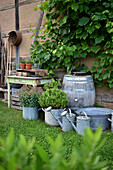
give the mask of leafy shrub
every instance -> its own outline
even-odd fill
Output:
[[[30,51],[33,55],[33,59],[37,59],[43,67],[48,68],[64,68],[68,67],[71,72],[72,66],[73,64],[73,68],[77,71],[89,71],[89,69],[94,77],[95,82],[97,83],[99,87],[103,86],[106,82],[106,86],[113,89],[113,22],[112,24],[113,18],[113,1],[111,0],[105,1],[107,0],[75,0],[77,1],[71,0],[48,0],[40,5],[40,8],[46,12],[46,21],[44,25],[45,29],[42,28],[42,35],[36,37],[37,41],[32,45]],[[82,64],[82,59],[88,58],[86,57],[92,58],[96,58],[91,69]],[[79,60],[79,55],[80,57],[81,60]]]
[[[23,107],[34,107],[39,105],[38,102],[39,96],[41,95],[42,91],[43,91],[41,87],[31,87],[23,86],[19,91],[18,93],[19,99],[20,102]]]
[[[0,169],[3,170],[7,169],[6,170],[28,169],[37,170],[35,169],[48,170],[56,170],[60,169],[64,170],[74,170],[72,169],[79,170],[86,170],[84,169],[91,170],[105,170],[107,169],[106,164],[105,162],[100,162],[99,159],[100,157],[96,155],[97,152],[99,148],[103,146],[103,144],[100,140],[102,132],[102,128],[101,130],[100,126],[94,134],[91,129],[87,128],[84,133],[83,140],[84,141],[82,146],[80,148],[76,145],[75,145],[71,154],[70,160],[67,163],[67,161],[64,157],[65,153],[65,149],[63,145],[62,140],[60,135],[57,137],[55,141],[52,138],[48,137],[48,139],[50,146],[50,151],[52,155],[50,159],[48,153],[44,150],[42,146],[35,144],[35,139],[29,140],[28,143],[23,135],[21,135],[15,142],[14,137],[14,133],[13,129],[11,129],[6,139],[0,138]],[[35,148],[35,152],[33,154],[33,147]]]
[[[47,90],[45,91],[41,94],[41,95],[39,99],[39,103],[41,107],[46,108],[50,106],[54,109],[59,109],[64,108],[67,104],[69,102],[67,98],[66,93],[65,94],[62,90],[58,89],[58,86],[61,86],[60,81],[60,80],[55,81],[53,78],[50,83],[45,85],[44,88]]]

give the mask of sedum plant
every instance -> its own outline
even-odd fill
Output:
[[[19,91],[18,93],[19,99],[20,102],[23,107],[34,107],[39,105],[38,101],[39,99],[40,94],[41,96],[42,91],[43,91],[41,87],[31,87],[23,86]]]
[[[60,79],[56,81],[53,78],[50,83],[45,85],[44,88],[47,90],[45,91],[41,94],[41,95],[39,99],[39,103],[41,107],[46,108],[50,106],[54,109],[60,109],[65,107],[68,103],[69,102],[67,98],[66,93],[65,94],[62,90],[58,89],[58,86],[61,86]]]

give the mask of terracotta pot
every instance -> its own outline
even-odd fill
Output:
[[[31,69],[32,63],[26,63],[26,67],[27,69]]]
[[[20,63],[20,65],[21,69],[25,69],[26,64],[24,63]]]

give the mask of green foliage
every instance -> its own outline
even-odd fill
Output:
[[[39,98],[39,103],[42,108],[46,108],[50,106],[54,109],[59,109],[64,108],[67,104],[69,102],[67,98],[66,93],[65,94],[62,90],[58,89],[58,86],[61,86],[60,79],[56,81],[53,78],[50,83],[45,85],[44,88],[47,90],[43,92]]]
[[[27,142],[24,136],[21,134],[19,138],[15,142],[14,137],[14,131],[15,130],[11,129],[6,139],[2,138],[0,138],[0,169],[3,170],[7,169],[8,170],[25,169],[29,169],[29,166],[32,166],[33,160],[31,156],[30,155],[32,151],[32,149],[34,145],[35,139],[30,140]]]
[[[26,63],[25,59],[21,59],[20,62],[21,63]]]
[[[32,87],[23,86],[19,91],[18,93],[19,99],[20,102],[23,107],[34,107],[39,105],[38,102],[39,96],[40,96],[42,92],[42,88],[40,87],[34,87],[30,88]]]
[[[23,134],[25,137],[27,141],[28,141],[35,137],[36,145],[38,144],[43,147],[46,152],[48,153],[50,159],[52,155],[51,155],[49,147],[50,146],[47,140],[46,136],[50,136],[54,141],[58,135],[61,135],[63,144],[65,151],[64,159],[65,158],[69,163],[71,152],[72,154],[72,148],[76,145],[81,146],[83,143],[83,136],[78,135],[75,131],[66,132],[62,132],[60,127],[56,127],[50,126],[44,123],[43,119],[40,117],[40,119],[34,120],[26,120],[22,118],[22,111],[20,110],[14,109],[12,108],[8,109],[7,107],[7,103],[0,101],[0,137],[2,137],[6,139],[7,134],[8,135],[10,128],[12,128],[14,129],[15,139],[14,138],[15,142],[19,137],[20,134]],[[96,155],[100,155],[100,162],[103,161],[107,161],[108,169],[113,169],[113,160],[112,162],[113,154],[113,144],[112,146],[113,133],[109,131],[105,132],[107,133],[104,132],[101,137],[101,139],[99,143],[104,140],[105,140],[105,142],[103,146],[98,150]],[[33,149],[31,152],[30,156],[33,158],[34,158],[34,153],[36,153],[36,149],[34,146]],[[39,115],[39,116],[42,116],[42,112],[40,111]],[[37,161],[38,163],[39,158],[38,156]],[[39,166],[37,165],[39,168],[40,166],[39,164]],[[33,169],[29,167],[31,166],[28,167],[31,169]],[[1,148],[1,144],[0,146]],[[0,164],[1,166],[1,162]]]
[[[25,59],[25,63],[29,63],[27,64],[32,63],[31,59],[30,58],[26,60]]]
[[[50,77],[48,76],[54,76],[55,74],[53,70],[49,70],[46,76]]]
[[[76,69],[82,64],[77,59],[80,54],[81,59],[88,57],[94,57],[99,63],[98,67],[94,64],[91,70],[92,75],[94,75],[95,82],[100,86],[106,83],[107,87],[113,88],[113,46],[113,1],[97,0],[67,0],[48,0],[41,5],[40,4],[40,8],[46,12],[46,21],[44,25],[45,26],[44,36],[37,36],[36,39],[37,39],[31,49],[31,54],[32,52],[34,58],[40,59],[41,67],[50,69],[55,68],[60,68],[58,67],[64,68],[68,67],[70,71],[73,63],[77,60],[77,62],[74,66],[75,71],[79,71]],[[39,43],[38,38],[42,39]],[[79,70],[82,71],[84,70]]]
[[[0,138],[0,169],[2,170],[9,169],[7,170],[26,169],[32,169],[34,170],[39,168],[43,170],[52,170],[52,169],[56,170],[60,169],[65,170],[63,169],[69,170],[67,169],[74,170],[72,169],[79,170],[84,169],[91,170],[96,169],[103,170],[107,169],[106,162],[100,162],[99,158],[100,158],[99,154],[98,157],[96,154],[99,149],[103,146],[103,142],[100,142],[101,135],[102,133],[102,128],[101,130],[100,126],[94,134],[91,129],[87,128],[84,133],[83,139],[83,143],[81,147],[76,145],[74,145],[69,161],[66,160],[64,156],[65,156],[65,147],[63,146],[63,142],[61,136],[62,135],[58,135],[56,139],[54,140],[49,136],[47,137],[49,144],[49,149],[51,153],[51,158],[49,158],[49,155],[43,147],[36,143],[34,137],[32,140],[26,141],[26,138],[21,134],[17,140],[15,142],[14,137],[14,131],[15,130],[11,129],[6,139],[2,138]],[[32,156],[33,148],[34,146],[35,151]]]

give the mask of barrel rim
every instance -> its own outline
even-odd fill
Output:
[[[69,75],[65,75],[63,79],[63,83],[65,81],[72,81],[77,80],[81,81],[84,80],[88,80],[93,81],[93,77],[91,75],[87,75],[83,76],[85,75],[81,76]]]

